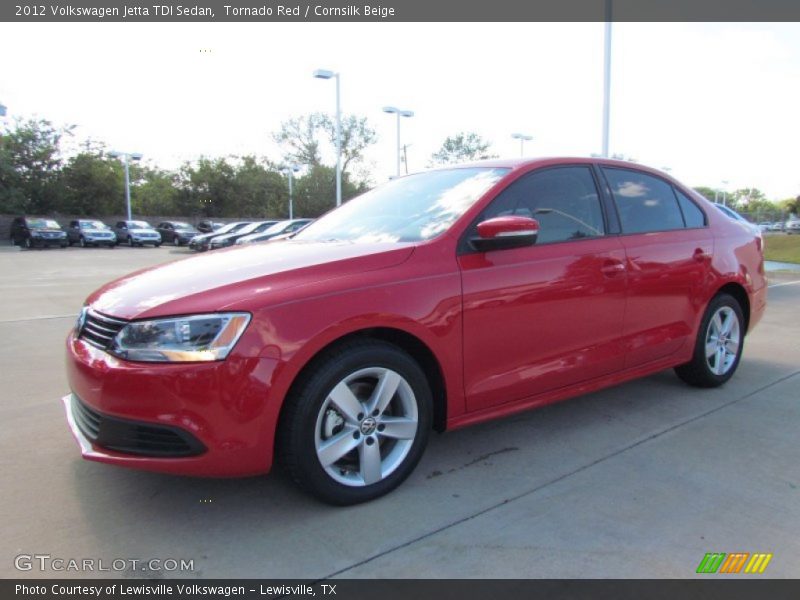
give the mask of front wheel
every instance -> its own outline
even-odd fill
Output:
[[[394,345],[379,341],[349,342],[327,352],[310,366],[287,400],[278,434],[278,453],[293,479],[302,487],[325,502],[338,505],[350,505],[374,499],[394,489],[413,471],[425,448],[432,421],[432,394],[424,372],[412,358]]]
[[[737,300],[731,296],[723,293],[716,296],[708,305],[699,329],[693,357],[691,361],[674,369],[677,375],[686,382],[697,387],[718,387],[732,377],[738,366],[743,349],[745,328],[742,310]]]
[[[176,235],[173,239],[173,245],[177,247],[180,246],[180,240]]]

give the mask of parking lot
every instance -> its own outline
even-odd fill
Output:
[[[0,436],[4,533],[0,570],[2,577],[170,576],[303,578],[346,577],[444,577],[625,578],[692,577],[705,552],[762,552],[774,554],[765,577],[800,577],[800,446],[798,442],[800,370],[800,275],[774,278],[765,319],[747,340],[743,361],[735,377],[721,389],[699,390],[684,386],[671,371],[522,415],[434,437],[422,461],[408,481],[392,494],[368,504],[340,509],[323,505],[298,491],[281,473],[241,480],[203,480],[136,472],[83,461],[65,423],[60,399],[67,391],[63,365],[63,340],[87,294],[106,281],[138,268],[190,255],[188,250],[170,247],[26,251],[0,247],[0,291],[6,308],[2,317]],[[108,573],[17,571],[14,558],[22,554],[74,559],[192,559],[194,570],[164,574],[131,570]]]

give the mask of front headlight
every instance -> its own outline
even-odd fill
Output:
[[[125,360],[151,362],[187,362],[224,360],[235,345],[249,323],[250,315],[246,313],[213,313],[215,314],[198,315],[132,322],[123,327],[116,336],[110,348],[111,353]]]

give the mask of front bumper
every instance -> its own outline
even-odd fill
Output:
[[[66,237],[57,238],[53,238],[31,237],[31,244],[34,246],[48,247],[53,246],[66,246],[68,242]]]
[[[85,459],[132,468],[176,474],[219,477],[252,475],[269,472],[272,463],[275,423],[278,412],[270,403],[271,385],[278,361],[262,357],[244,358],[232,356],[221,362],[172,364],[138,363],[123,361],[69,334],[67,341],[67,372],[71,393],[63,399],[68,423]],[[153,455],[132,444],[131,432],[142,432],[148,441],[159,431],[171,431],[188,441],[193,450],[180,456],[170,453]],[[88,425],[76,402],[81,403],[90,413],[112,424],[111,432],[95,427],[93,417]]]

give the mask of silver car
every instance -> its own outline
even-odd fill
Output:
[[[155,247],[159,247],[162,242],[161,234],[147,221],[132,221],[118,221],[114,227],[114,231],[117,237],[117,242],[121,244],[126,244],[131,247],[136,246],[143,246],[147,244],[151,244]]]

